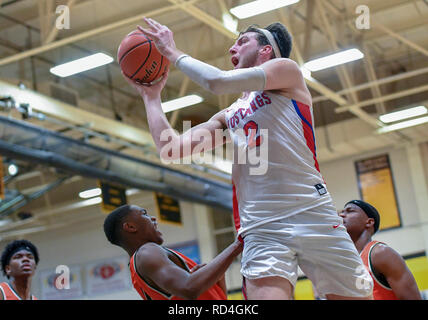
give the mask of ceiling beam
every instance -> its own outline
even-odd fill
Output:
[[[387,27],[383,25],[378,22],[374,22],[374,27],[379,29],[408,46],[409,47],[425,55],[426,56],[428,56],[428,50],[409,40],[397,33],[393,31]]]
[[[359,102],[359,103],[348,106],[344,106],[336,108],[334,112],[340,113],[344,112],[349,111],[352,109],[359,108],[367,106],[383,101],[387,101],[396,99],[412,95],[419,93],[428,91],[428,85],[423,85],[421,86],[405,90],[391,94],[385,95],[380,96],[380,97],[367,100]]]
[[[169,6],[147,12],[131,17],[93,29],[59,40],[22,52],[2,59],[0,59],[0,66],[6,65],[35,55],[55,49],[71,43],[95,36],[96,35],[112,30],[131,24],[139,23],[145,15],[151,17],[163,14],[172,10],[179,8],[180,6],[178,3],[173,5]],[[189,0],[186,4],[192,4],[197,2],[201,0]]]
[[[316,1],[318,11],[320,14],[322,23],[323,23],[326,34],[330,47],[335,51],[339,50],[335,37],[329,22],[327,18],[326,13],[322,1],[318,0]],[[359,110],[353,107],[347,110],[352,113],[374,127],[377,128],[384,125],[380,121],[374,118],[363,110]],[[353,84],[349,74],[345,66],[340,66],[335,70],[337,70],[340,82],[344,88],[349,88],[353,86]],[[352,91],[348,93],[348,97],[354,104],[358,102],[358,95]]]
[[[371,81],[375,82],[377,79],[376,73],[373,64],[369,48],[366,44],[363,43],[363,48],[365,56],[365,58],[363,59],[365,71],[368,79]],[[375,85],[370,88],[373,97],[378,98],[382,96],[381,90],[379,85]],[[381,101],[376,104],[377,112],[381,114],[385,113],[386,109],[385,105],[383,101]]]
[[[305,28],[304,40],[303,55],[304,60],[308,60],[311,47],[311,38],[313,31],[313,15],[315,4],[315,0],[307,0],[306,5],[306,20],[307,22]]]
[[[192,4],[191,1],[181,2],[177,0],[167,0],[171,3],[178,6],[182,10],[186,12],[198,20],[208,25],[222,34],[228,38],[232,39],[236,39],[238,33],[233,32],[228,29],[224,27],[223,23]]]
[[[348,92],[353,91],[358,91],[362,90],[369,89],[374,86],[378,86],[386,84],[393,82],[402,80],[428,73],[428,67],[406,72],[383,78],[357,85],[353,87],[344,89],[337,92],[338,95],[342,95]],[[323,96],[319,96],[312,99],[315,103],[327,100],[329,99]]]

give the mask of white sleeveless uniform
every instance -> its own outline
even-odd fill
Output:
[[[364,297],[371,294],[373,284],[351,239],[342,223],[343,219],[338,216],[319,169],[317,161],[312,109],[308,106],[271,91],[254,91],[245,99],[239,99],[226,110],[225,118],[234,147],[234,161],[232,173],[234,221],[239,235],[244,238],[244,249],[241,262],[241,272],[245,280],[271,276],[285,277],[294,286],[298,279],[298,265],[313,283],[322,297],[330,293],[351,297]],[[259,150],[259,164],[252,159],[237,160],[237,154],[249,154],[251,150]],[[260,174],[251,174],[251,169],[258,166],[266,169]],[[263,136],[262,129],[268,130]]]
[[[230,134],[235,146],[235,155],[239,152],[245,152],[248,147],[249,140],[259,138],[261,129],[267,129],[267,135],[261,138],[261,144],[268,143],[265,158],[267,170],[263,175],[250,174],[249,170],[252,166],[248,160],[243,164],[236,164],[236,156],[233,167],[232,176],[238,208],[234,208],[235,222],[240,235],[262,224],[294,215],[332,201],[319,170],[316,154],[312,111],[310,107],[278,94],[270,92],[254,91],[245,100],[239,99],[227,109],[225,115]],[[257,137],[252,137],[250,132],[247,137],[243,131],[245,126],[251,126],[254,131],[258,128]],[[239,221],[236,216],[239,211]]]

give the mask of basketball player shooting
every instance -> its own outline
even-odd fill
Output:
[[[180,135],[174,133],[162,110],[160,94],[166,82],[167,73],[160,82],[152,86],[142,85],[126,79],[141,95],[145,103],[150,130],[161,157],[171,156],[165,146],[171,142],[160,140],[161,132],[170,131],[172,144],[181,146],[180,156],[185,157],[192,153],[201,136],[201,130],[215,131],[228,129],[235,148],[257,148],[264,143],[268,143],[268,168],[266,173],[261,175],[250,175],[250,164],[233,164],[232,174],[234,215],[237,232],[244,242],[240,273],[244,276],[244,294],[247,299],[291,299],[298,275],[298,265],[313,283],[319,293],[328,299],[371,299],[373,283],[351,239],[337,214],[319,169],[316,152],[311,95],[298,65],[289,58],[292,44],[291,36],[282,24],[274,23],[263,29],[251,26],[241,33],[229,51],[233,70],[224,71],[193,58],[177,49],[170,29],[149,18],[145,18],[148,28],[139,27],[140,31],[153,40],[159,52],[191,79],[214,94],[243,93],[231,106],[219,112],[206,122],[195,127]],[[259,135],[261,129],[269,130],[262,140]],[[238,130],[246,132],[248,136],[237,134]]]

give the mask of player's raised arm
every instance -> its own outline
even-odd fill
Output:
[[[184,53],[177,49],[174,41],[172,31],[167,27],[148,17],[143,20],[148,24],[149,28],[138,27],[140,31],[153,39],[159,51],[171,62],[179,69],[195,82],[215,94],[219,94],[238,93],[247,91],[264,90],[272,90],[294,88],[304,85],[303,81],[303,77],[299,67],[294,61],[286,58],[282,58],[278,48],[275,48],[271,45],[260,45],[258,41],[258,34],[254,32],[245,33],[241,34],[229,51],[232,57],[231,60],[236,69],[225,71],[194,58]],[[250,49],[257,53],[256,57],[255,66],[247,65],[245,56]],[[274,51],[277,59],[272,59]]]
[[[168,78],[168,73],[163,76],[162,80],[151,86],[138,83],[124,76],[127,82],[136,89],[143,99],[145,104],[148,122],[150,131],[158,151],[160,155],[161,159],[170,161],[189,156],[194,152],[196,146],[204,146],[204,151],[208,151],[224,143],[225,139],[217,130],[222,131],[226,126],[224,115],[224,110],[219,112],[206,122],[192,128],[180,135],[172,128],[165,115],[161,106],[161,92]],[[197,152],[201,152],[199,147]]]

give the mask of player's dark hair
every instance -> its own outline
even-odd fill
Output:
[[[32,253],[34,257],[36,264],[37,265],[39,261],[39,256],[38,251],[34,244],[27,240],[17,240],[10,242],[5,248],[1,256],[1,265],[3,273],[8,279],[9,277],[6,273],[6,266],[9,265],[11,259],[14,254],[19,251],[24,249]]]
[[[106,218],[104,222],[104,231],[107,238],[112,245],[122,246],[122,239],[121,234],[122,226],[124,219],[131,211],[131,205],[124,205],[112,211]]]
[[[280,50],[281,56],[283,58],[289,58],[291,52],[292,46],[292,37],[285,26],[278,22],[273,23],[263,29],[270,31],[276,42]],[[254,24],[250,26],[244,31],[239,34],[242,34],[248,32],[255,32],[259,34],[258,39],[257,37],[258,42],[261,46],[270,44],[268,40],[264,34],[257,29],[259,27]],[[274,53],[272,53],[273,58]]]

